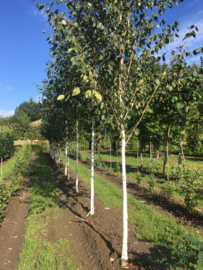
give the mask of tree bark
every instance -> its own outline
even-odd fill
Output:
[[[140,166],[142,169],[143,165],[143,152],[142,154],[143,148],[142,141],[142,137],[141,135],[139,141],[140,139]]]
[[[164,153],[163,168],[163,174],[165,175],[166,170],[166,166],[168,159],[168,142],[170,130],[170,125],[168,125],[165,132],[165,142]]]
[[[122,153],[121,151],[122,157],[122,173],[123,191],[123,237],[122,254],[122,258],[123,260],[127,260],[128,258],[127,250],[128,234],[128,218],[127,199],[127,187],[126,174],[126,170],[125,151],[125,129],[123,123],[122,125]]]
[[[76,140],[77,138],[76,145],[76,192],[79,192],[78,183],[78,136],[79,138],[78,133],[78,120],[76,123]]]
[[[187,105],[185,109],[185,116],[183,121],[182,126],[180,137],[179,152],[178,161],[178,165],[179,171],[181,167],[182,155],[184,158],[183,149],[183,143],[185,132],[187,119],[187,115],[189,107],[189,105]]]
[[[90,215],[94,215],[94,115],[92,118],[92,138],[91,142],[92,140],[91,151],[91,192],[90,209]]]

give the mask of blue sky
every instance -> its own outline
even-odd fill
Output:
[[[35,84],[41,84],[42,80],[46,78],[46,73],[43,71],[46,67],[46,63],[49,59],[49,45],[46,39],[46,34],[42,34],[44,29],[47,33],[51,33],[51,29],[42,11],[38,11],[36,7],[37,1],[27,0],[6,0],[1,2],[0,17],[0,103],[0,114],[5,116],[13,114],[16,107],[18,107],[22,102],[27,101],[32,97],[35,101],[39,100],[40,94],[37,90]],[[167,25],[179,18],[180,23],[180,38],[175,40],[176,41],[165,48],[164,52],[169,54],[175,47],[183,43],[181,40],[186,32],[189,25],[194,24],[198,26],[199,30],[196,39],[192,39],[187,41],[186,45],[192,50],[203,45],[203,0],[185,0],[180,6],[176,6],[171,9],[167,9],[166,13],[162,17],[167,20]],[[199,64],[200,55],[191,58],[187,63],[191,63],[194,61]],[[42,0],[43,4],[48,1]]]

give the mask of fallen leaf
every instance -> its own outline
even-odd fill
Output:
[[[103,209],[111,209],[107,207],[106,207]]]
[[[19,236],[14,236],[14,238],[17,238]]]
[[[198,234],[201,232],[197,231],[195,232]]]
[[[110,258],[111,263],[112,262],[115,261],[115,258]]]
[[[71,236],[73,234],[68,234]]]
[[[18,223],[14,222],[16,226],[16,224]]]
[[[73,223],[71,221],[68,223]]]
[[[12,250],[12,248],[9,248],[9,250]]]
[[[8,261],[9,264],[11,261]]]

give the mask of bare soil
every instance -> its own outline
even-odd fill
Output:
[[[22,187],[12,196],[10,201],[4,213],[4,217],[2,222],[0,225],[0,270],[14,270],[18,263],[18,258],[21,251],[24,240],[25,227],[27,221],[30,202],[30,197],[31,177],[26,177],[23,181]],[[34,166],[35,161],[35,157],[33,154],[31,157],[31,166]]]
[[[60,224],[60,230],[54,231],[50,229],[50,237],[57,239],[60,237],[66,237],[68,240],[73,241],[75,247],[71,255],[75,257],[78,261],[83,263],[83,270],[106,270],[108,269],[117,270],[121,269],[121,263],[122,233],[123,225],[122,213],[114,209],[106,209],[97,197],[95,197],[95,216],[87,216],[90,206],[90,190],[80,178],[79,182],[79,189],[80,193],[76,195],[75,188],[75,174],[71,171],[69,180],[67,180],[67,176],[64,175],[64,164],[61,163],[61,168],[58,168],[52,160],[50,156],[47,153],[48,166],[51,167],[54,176],[53,180],[57,182],[60,188],[61,214],[55,225]],[[138,241],[135,236],[135,228],[132,228],[129,224],[128,251],[130,260],[128,266],[132,269],[163,269],[161,270],[167,269],[165,266],[154,262],[154,257],[162,257],[163,255],[161,251],[146,241]]]
[[[51,170],[53,174],[53,182],[57,182],[59,189],[59,208],[56,215],[54,210],[49,213],[47,220],[52,216],[57,215],[48,222],[45,236],[48,241],[54,243],[60,239],[68,239],[71,245],[70,254],[75,260],[82,263],[82,270],[117,270],[121,269],[122,227],[122,213],[112,208],[108,210],[104,207],[99,199],[95,197],[95,216],[87,216],[90,205],[90,191],[84,182],[80,178],[79,185],[80,194],[76,194],[75,189],[75,174],[71,172],[69,181],[64,174],[64,167],[63,163],[59,169],[49,155],[45,154],[47,161],[47,165]],[[5,217],[0,228],[0,270],[14,270],[18,262],[24,239],[25,227],[29,214],[31,177],[24,179],[22,187],[11,199],[5,213]],[[146,241],[138,241],[135,236],[135,229],[129,225],[128,251],[130,259],[128,265],[129,269],[136,269],[165,270],[167,269],[164,265],[154,262],[154,258],[163,256],[161,251]],[[32,156],[33,163],[34,165],[34,156]]]

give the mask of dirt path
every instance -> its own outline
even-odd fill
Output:
[[[146,204],[152,206],[154,210],[160,213],[164,216],[168,218],[174,218],[177,224],[183,225],[187,230],[197,232],[203,239],[203,215],[201,214],[202,208],[198,210],[200,212],[194,211],[193,213],[189,214],[186,210],[181,200],[175,199],[173,198],[169,200],[164,198],[163,194],[159,194],[161,193],[151,195],[147,190],[147,186],[143,187],[138,187],[135,181],[131,180],[128,183],[128,193],[134,196],[137,200],[141,201]],[[107,180],[122,190],[122,180],[121,176],[116,176],[116,174],[110,173],[108,170],[95,168],[95,173],[100,176]],[[90,165],[80,160],[79,163],[86,168],[90,169]]]
[[[64,165],[59,169],[52,160],[49,154],[45,154],[47,161],[47,165],[51,170],[53,174],[53,182],[57,183],[59,187],[59,208],[56,215],[55,211],[50,212],[46,219],[52,222],[47,222],[46,233],[43,237],[52,243],[56,242],[60,239],[69,239],[71,246],[71,256],[78,262],[82,262],[83,265],[82,270],[121,270],[120,261],[122,242],[122,213],[112,209],[106,209],[97,197],[95,197],[95,215],[86,217],[90,206],[90,191],[80,178],[80,194],[75,194],[75,174],[71,172],[71,178],[68,182],[64,174]],[[5,213],[5,217],[0,228],[0,270],[14,270],[19,262],[18,258],[21,251],[24,240],[25,227],[29,212],[30,196],[31,178],[25,178],[21,189],[11,199]],[[134,229],[129,225],[129,239],[128,248],[130,261],[129,265],[131,269],[144,270],[144,269],[157,270],[166,270],[166,267],[154,262],[152,258],[163,256],[160,251],[149,243],[144,241],[138,241],[134,235]],[[31,156],[33,163],[35,156]]]
[[[75,192],[75,174],[71,172],[69,182],[64,174],[64,166],[62,163],[60,168],[57,167],[48,154],[47,156],[48,163],[52,170],[54,177],[60,188],[60,198],[62,206],[60,217],[57,221],[55,225],[60,224],[60,230],[54,232],[50,227],[50,237],[58,240],[59,234],[72,242],[72,238],[77,251],[76,253],[74,248],[72,255],[79,261],[83,261],[83,270],[104,270],[111,269],[120,270],[120,261],[122,242],[122,225],[123,227],[122,213],[112,209],[105,209],[105,208],[97,197],[95,197],[95,216],[87,216],[90,206],[90,191],[84,182],[80,179],[79,189],[81,194],[77,195]],[[129,224],[129,236],[128,240],[130,263],[131,269],[161,269],[163,270],[168,268],[153,261],[153,257],[162,256],[162,253],[156,248],[149,243],[144,241],[139,241],[135,238],[134,229]],[[54,225],[52,224],[52,229]]]
[[[5,211],[5,216],[1,224],[0,231],[0,270],[14,270],[18,263],[18,257],[23,245],[24,239],[25,226],[27,221],[30,201],[30,197],[31,177],[27,178],[24,178],[23,184],[21,189],[12,196],[10,201]],[[32,166],[34,166],[35,158],[34,154],[31,157]]]

